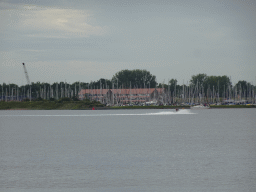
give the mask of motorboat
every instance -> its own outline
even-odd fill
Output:
[[[210,109],[210,106],[205,106],[201,104],[199,105],[191,106],[191,109]]]

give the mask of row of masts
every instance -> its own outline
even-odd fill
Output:
[[[21,101],[25,99],[33,100],[41,98],[42,99],[46,100],[55,99],[57,100],[61,98],[71,98],[75,96],[78,96],[79,91],[80,93],[81,87],[79,83],[78,88],[75,85],[75,90],[71,89],[70,84],[69,86],[65,83],[61,83],[60,88],[58,84],[54,86],[49,84],[49,86],[46,85],[40,86],[39,90],[33,90],[32,86],[28,85],[20,87],[16,85],[11,87],[10,84],[4,89],[4,84],[1,85],[2,89],[0,97],[1,97],[0,101]]]
[[[182,89],[176,89],[176,84],[173,91],[171,90],[169,84],[167,88],[162,87],[162,91],[157,95],[154,93],[152,96],[148,91],[150,87],[144,87],[144,94],[138,95],[137,103],[141,104],[146,102],[155,101],[159,104],[188,104],[219,103],[227,102],[230,103],[256,103],[255,86],[248,86],[248,89],[245,89],[240,85],[233,87],[230,85],[225,86],[221,96],[219,86],[215,89],[214,85],[211,89],[209,86],[206,92],[202,86],[195,85],[191,85],[187,86],[183,84]],[[4,85],[3,83],[1,94],[1,101],[21,101],[25,99],[30,100],[35,100],[40,98],[46,100],[52,100],[50,99],[58,100],[62,98],[74,98],[87,99],[100,101],[101,103],[114,105],[118,104],[124,104],[128,102],[123,99],[125,98],[120,95],[123,86],[118,86],[118,84],[113,84],[111,88],[117,90],[113,95],[103,95],[103,89],[110,89],[110,87],[107,85],[100,84],[100,87],[91,86],[83,87],[79,84],[75,84],[74,88],[70,88],[72,87],[66,83],[59,84],[51,85],[46,85],[40,86],[39,90],[32,90],[31,85],[24,86],[21,88],[17,86],[13,87],[7,86],[6,85],[4,90]],[[85,95],[79,95],[82,89],[87,89],[91,90],[89,94]],[[130,105],[133,102],[130,95],[129,100]],[[95,95],[95,90],[99,90],[99,94]],[[132,88],[134,89],[138,89],[137,87]],[[130,90],[132,89],[130,86]]]

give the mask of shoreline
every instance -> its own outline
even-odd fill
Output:
[[[77,107],[73,108],[75,107],[68,106],[71,108],[65,108],[67,107],[61,108],[63,107],[57,108],[52,108],[50,109],[46,107],[45,108],[41,106],[39,108],[35,107],[30,107],[24,108],[14,107],[13,105],[13,108],[1,108],[0,110],[122,110],[126,109],[126,110],[145,109],[184,109],[201,110],[200,108],[194,109],[193,109],[189,106],[129,106],[111,107],[80,107],[82,108]],[[209,110],[210,109],[247,109],[256,108],[256,106],[254,105],[233,105],[227,106],[223,105],[219,105],[217,106],[210,106]]]
[[[47,101],[17,102],[13,101],[11,102],[0,102],[0,110],[110,110],[131,109],[193,109],[193,106],[185,105],[169,105],[163,106],[165,105],[156,106],[152,105],[146,106],[135,106],[137,105],[131,106],[105,106],[102,104],[98,102],[82,101]],[[256,105],[210,105],[209,109],[224,109],[245,108],[256,108]],[[206,109],[204,108],[200,108],[200,107],[196,109]]]

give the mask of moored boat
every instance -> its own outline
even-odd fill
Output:
[[[205,106],[201,104],[202,105],[199,105],[191,106],[191,109],[210,109],[210,106]]]

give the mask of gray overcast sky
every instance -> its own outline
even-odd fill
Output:
[[[146,69],[156,76],[158,83],[165,82],[172,78],[177,79],[179,84],[186,83],[190,80],[192,75],[203,74],[220,76],[224,75],[231,76],[233,84],[243,79],[256,85],[256,0],[250,0],[150,0],[60,0],[0,0],[0,83],[15,83],[19,85],[26,84],[22,63],[26,65],[31,82],[55,82],[66,81],[70,83],[77,81],[88,82],[97,80],[101,78],[111,79],[116,72],[125,69]]]

